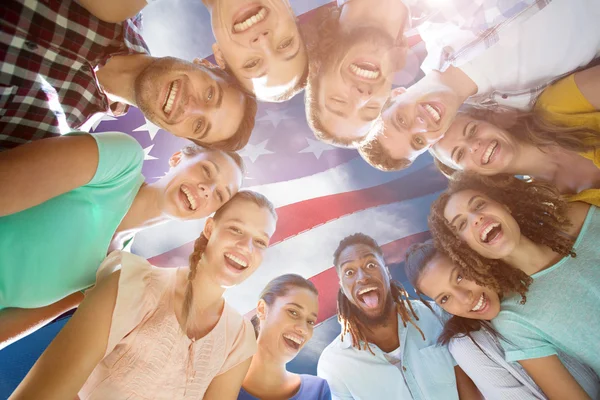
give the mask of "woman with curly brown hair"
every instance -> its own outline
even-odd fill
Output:
[[[97,285],[88,292],[80,307],[46,350],[13,394],[11,399],[51,398],[56,399],[118,399],[131,398],[176,399],[236,399],[256,346],[253,326],[223,300],[224,290],[245,281],[260,265],[276,225],[276,214],[272,204],[261,194],[242,190],[207,220],[202,234],[195,242],[188,268],[156,268],[140,257],[124,252],[113,252],[99,267]]]
[[[474,174],[463,174],[452,181],[449,189],[433,203],[429,223],[437,248],[456,265],[454,279],[459,283],[464,279],[491,289],[488,295],[481,291],[476,298],[471,291],[468,297],[458,298],[442,293],[436,295],[436,300],[447,304],[449,300],[460,303],[466,316],[481,316],[499,308],[497,316],[492,320],[492,326],[507,340],[503,343],[507,361],[518,361],[545,393],[561,393],[562,398],[587,398],[584,392],[574,381],[555,354],[560,351],[570,355],[600,374],[600,343],[597,339],[600,322],[597,311],[600,306],[600,248],[597,244],[600,240],[600,215],[596,207],[577,202],[569,205],[561,199],[556,188],[536,183],[527,183],[512,177],[492,178]],[[578,288],[577,307],[571,307],[571,288]]]
[[[491,176],[500,174],[525,175],[554,184],[562,194],[570,196],[570,201],[581,201],[600,206],[600,110],[600,65],[573,74],[547,88],[539,98],[533,111],[503,110],[493,111],[470,108],[460,112],[442,139],[429,150],[437,161],[438,168],[447,176],[451,176],[455,171],[471,171],[482,175]]]

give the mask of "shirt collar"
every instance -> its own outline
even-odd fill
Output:
[[[401,347],[404,347],[404,343],[407,335],[407,328],[405,328],[402,322],[399,314],[397,314],[397,321],[399,342]],[[340,337],[340,347],[343,349],[348,349],[353,347],[352,336],[348,331],[346,334]],[[382,356],[383,352],[379,347],[374,344],[368,343],[372,351],[377,355]],[[365,343],[361,340],[360,344],[362,347]],[[363,351],[368,352],[368,348],[364,350],[360,350]]]

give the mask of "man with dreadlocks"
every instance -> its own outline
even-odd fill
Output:
[[[323,351],[318,364],[318,375],[328,381],[334,399],[406,399],[451,400],[461,398],[478,398],[479,394],[473,383],[455,363],[446,347],[435,346],[443,324],[431,305],[408,299],[408,294],[399,282],[392,280],[384,262],[382,250],[373,238],[361,233],[357,233],[343,238],[334,254],[334,263],[340,282],[338,297],[338,319],[342,326],[342,333]]]

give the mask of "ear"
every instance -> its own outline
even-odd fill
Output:
[[[215,42],[212,46],[213,53],[215,57],[215,59],[218,65],[221,69],[225,69],[226,65],[225,59],[221,50],[220,49],[219,45]]]
[[[394,88],[391,92],[391,97],[392,99],[405,93],[407,89],[403,87],[396,87],[398,88]]]
[[[169,165],[172,169],[173,168],[180,164],[182,157],[183,159],[183,153],[180,151],[178,151],[171,156],[169,160]]]
[[[206,59],[196,58],[193,61],[194,65],[195,64],[201,65],[208,68],[215,68],[216,66],[211,62]]]
[[[260,299],[257,305],[256,309],[257,315],[259,319],[261,321],[265,319],[267,315],[267,307],[266,302],[262,299]]]
[[[206,219],[205,225],[203,231],[204,236],[205,236],[209,241],[212,234],[214,227],[215,223],[214,218],[210,217]]]

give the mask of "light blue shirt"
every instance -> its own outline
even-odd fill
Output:
[[[333,399],[379,400],[383,399],[448,400],[458,399],[454,368],[455,362],[446,347],[435,345],[442,328],[442,323],[438,316],[417,300],[411,303],[420,321],[415,321],[426,337],[424,341],[418,330],[410,322],[405,328],[401,319],[398,315],[398,335],[400,344],[399,359],[395,363],[390,354],[385,353],[375,345],[370,344],[373,354],[367,350],[358,350],[352,346],[352,339],[349,333],[342,339],[341,335],[325,348],[319,360],[317,374],[328,381]]]
[[[540,358],[557,354],[561,351],[571,356],[593,369],[596,374],[600,376],[600,213],[596,206],[591,206],[574,246],[576,257],[566,257],[551,267],[532,275],[533,281],[527,294],[527,300],[524,305],[520,305],[520,296],[511,296],[502,301],[500,314],[491,323],[510,343],[502,342],[508,361]],[[592,398],[597,394],[591,393]]]

